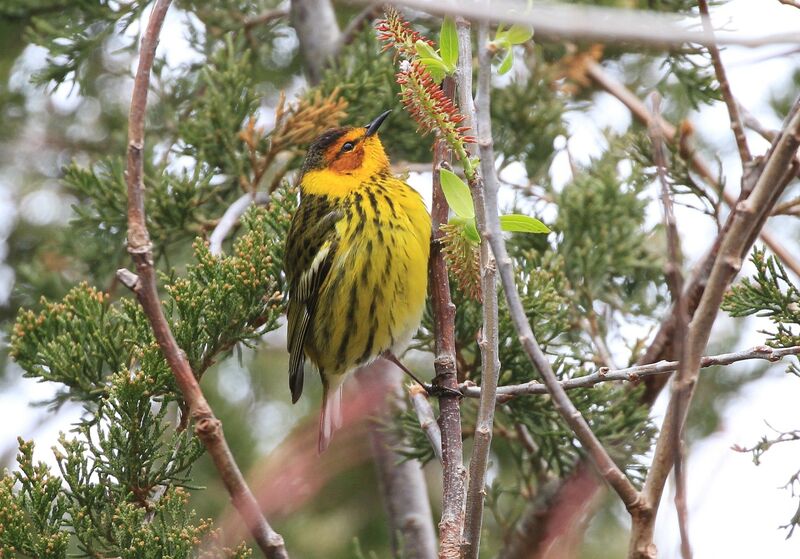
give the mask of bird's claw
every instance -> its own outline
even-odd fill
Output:
[[[424,384],[423,382],[422,386],[430,397],[454,396],[460,398],[464,396],[459,390],[439,385],[431,384]]]

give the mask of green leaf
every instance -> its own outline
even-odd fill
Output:
[[[454,69],[458,60],[458,40],[456,26],[452,18],[445,17],[442,23],[440,35],[440,51],[441,57],[444,62],[450,69]]]
[[[513,64],[513,49],[509,47],[506,51],[506,53],[498,69],[498,74],[501,75],[506,74],[512,68]]]
[[[509,29],[504,32],[505,37],[512,45],[516,45],[524,43],[531,39],[534,34],[533,26],[518,24],[514,24]]]
[[[441,62],[435,59],[425,58],[420,59],[425,65],[427,70],[436,83],[441,83],[447,73],[447,70]]]
[[[538,219],[522,214],[509,214],[500,216],[500,224],[503,231],[513,232],[536,233],[549,233],[550,229]]]
[[[456,215],[449,219],[448,223],[452,225],[457,225],[460,229],[464,237],[471,242],[479,245],[481,241],[477,228],[476,222],[474,217],[472,218],[461,217]]]
[[[422,58],[429,58],[434,59],[441,62],[441,58],[437,52],[426,42],[421,40],[417,40],[415,44],[415,48],[418,55]]]
[[[474,207],[468,186],[456,175],[452,172],[446,169],[441,169],[440,174],[441,186],[444,194],[449,206],[454,212],[458,216],[466,218],[475,218]]]

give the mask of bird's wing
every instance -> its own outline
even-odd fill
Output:
[[[338,243],[338,235],[336,231],[336,223],[342,216],[341,210],[333,209],[315,221],[308,219],[296,219],[287,239],[286,262],[287,279],[289,283],[288,328],[287,347],[290,354],[289,370],[292,399],[295,403],[302,394],[304,377],[303,372],[305,357],[304,346],[314,318],[314,314],[321,287],[331,267]],[[305,224],[305,231],[295,231],[295,223]],[[301,206],[297,212],[307,211]]]

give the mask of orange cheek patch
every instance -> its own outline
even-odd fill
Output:
[[[350,172],[358,168],[362,165],[364,158],[364,149],[360,146],[355,151],[343,154],[340,156],[330,164],[330,169],[335,172],[340,173],[345,173]]]

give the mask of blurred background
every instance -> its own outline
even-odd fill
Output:
[[[60,387],[28,378],[8,356],[9,330],[20,308],[38,308],[40,296],[56,299],[86,278],[101,290],[115,289],[112,270],[127,262],[123,248],[103,246],[108,238],[94,236],[81,225],[83,194],[63,179],[70,165],[89,166],[109,155],[123,156],[135,55],[132,47],[150,8],[137,11],[124,31],[88,33],[91,48],[66,41],[47,44],[48,3],[0,5],[0,466],[14,468],[18,436],[36,441],[36,458],[54,465],[51,446],[82,415],[83,406],[69,401],[47,406]],[[285,334],[283,328],[262,337],[253,349],[241,347],[209,369],[201,383],[239,463],[258,494],[268,495],[266,514],[296,557],[389,557],[390,541],[363,420],[347,426],[324,456],[316,456],[316,413],[321,393],[316,378],[307,382],[308,394],[293,407],[286,384]],[[798,379],[784,373],[785,364],[770,366],[749,362],[704,372],[689,426],[689,507],[691,534],[697,557],[800,557],[800,537],[789,538],[779,527],[791,520],[798,502],[784,485],[800,466],[800,445],[777,446],[755,467],[751,455],[733,452],[732,445],[752,446],[763,435],[797,426]],[[160,43],[148,133],[160,134],[183,118],[159,99],[190,91],[198,69],[214,54],[203,49],[247,24],[248,51],[259,74],[249,77],[257,89],[259,126],[272,126],[281,91],[290,101],[307,86],[297,35],[285,18],[261,25],[247,20],[284,4],[229,2],[182,2],[170,9]],[[769,129],[780,128],[781,116],[800,89],[800,51],[797,46],[775,45],[756,48],[729,47],[722,54],[736,98]],[[565,103],[563,130],[553,134],[553,154],[544,173],[555,191],[571,180],[571,164],[587,164],[606,149],[608,130],[621,134],[636,125],[627,109],[609,94],[587,86]],[[718,163],[731,190],[738,186],[740,169],[724,105],[718,100],[687,102],[669,106],[670,115],[689,119],[708,158]],[[775,0],[733,0],[713,5],[714,24],[751,34],[800,30],[800,10]],[[589,525],[580,556],[588,558],[621,557],[627,546],[627,514],[611,496]],[[606,70],[644,95],[655,87],[691,90],[661,64],[660,55],[622,54],[607,60]],[[207,488],[193,493],[191,504],[201,516],[219,519],[223,526],[235,531],[238,520],[207,456],[193,470],[193,484]],[[708,354],[744,348],[763,343],[760,320],[720,318]],[[700,258],[716,232],[714,222],[692,208],[679,207],[677,216],[689,264]],[[660,512],[657,543],[662,557],[680,557],[674,507],[665,503]],[[628,362],[627,340],[650,334],[650,323],[627,323],[608,343],[618,363]],[[767,226],[798,259],[798,220],[777,216]],[[424,466],[436,520],[441,486],[439,466],[433,461]],[[502,171],[508,184],[528,183],[530,167],[514,162]],[[430,175],[406,163],[411,184],[430,197]],[[530,72],[520,56],[511,73],[498,79],[498,87],[527,79]],[[431,355],[414,351],[406,358],[425,379],[431,370]],[[343,29],[362,8],[337,4],[337,13]],[[395,161],[401,173],[405,162],[426,161],[404,145]],[[655,196],[647,208],[647,228],[661,221]],[[762,153],[769,144],[755,133],[747,132],[754,152]],[[189,244],[175,241],[174,262],[185,261]],[[80,46],[87,55],[74,67],[65,53]],[[172,169],[192,168],[190,156],[171,157]],[[421,29],[438,30],[438,22],[416,13]],[[540,203],[536,208],[547,222],[555,218],[556,209]],[[409,131],[414,125],[396,110],[397,126]],[[659,399],[650,415],[658,422],[665,404]],[[506,204],[516,203],[513,188],[506,189]],[[157,143],[155,151],[171,149],[169,143]],[[627,6],[638,2],[602,2]]]

